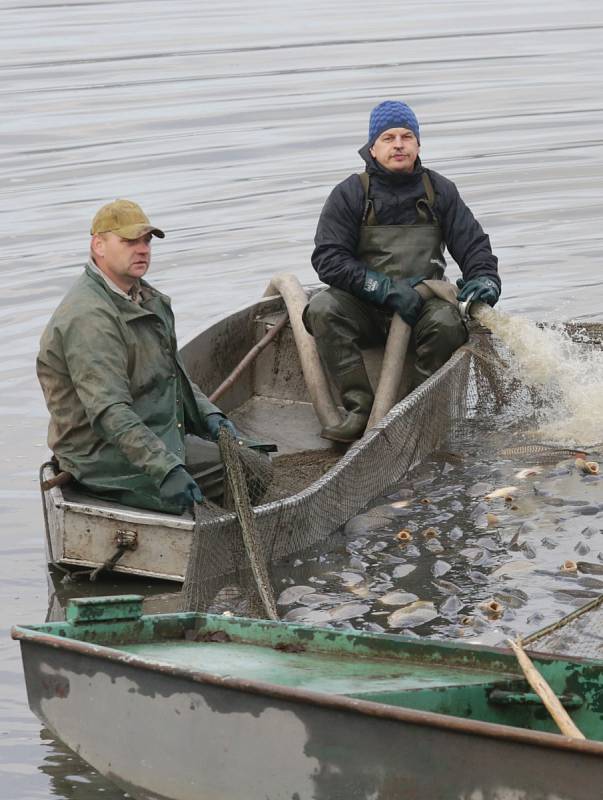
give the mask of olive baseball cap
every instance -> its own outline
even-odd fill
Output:
[[[91,225],[91,235],[111,232],[125,239],[133,240],[150,233],[160,238],[165,238],[164,232],[152,224],[139,205],[131,201],[123,199],[118,199],[103,206],[96,214]]]

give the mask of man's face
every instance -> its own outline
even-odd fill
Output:
[[[95,263],[112,281],[124,291],[129,291],[136,282],[145,275],[149,267],[151,259],[151,244],[152,234],[150,233],[133,240],[125,239],[114,233],[97,234],[92,237],[92,247]]]
[[[412,172],[419,152],[420,146],[413,132],[405,128],[392,128],[385,131],[378,137],[369,151],[375,160],[385,168],[392,172],[399,173],[408,173]]]

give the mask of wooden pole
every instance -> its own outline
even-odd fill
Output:
[[[576,726],[549,685],[533,664],[525,652],[520,642],[507,639],[521,667],[528,682],[541,699],[553,719],[563,734],[571,738],[582,739],[586,738]]]
[[[254,345],[241,361],[229,375],[214,391],[209,397],[210,402],[215,402],[235,383],[243,372],[278,334],[284,327],[290,318],[286,311],[284,314],[273,327],[269,329],[265,335]]]

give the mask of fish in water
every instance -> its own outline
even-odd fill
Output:
[[[294,586],[290,586],[281,593],[277,600],[277,605],[290,605],[294,603],[299,602],[301,598],[316,591],[313,587],[302,585],[298,585]]]
[[[394,628],[412,628],[430,621],[438,616],[438,612],[432,602],[418,600],[391,613],[387,618],[388,626]]]
[[[392,591],[387,593],[378,599],[378,602],[384,605],[406,606],[412,603],[419,599],[418,596],[409,592],[397,591]]]
[[[478,604],[478,608],[483,611],[489,618],[493,619],[497,619],[501,617],[505,609],[503,605],[494,599],[492,599],[485,601],[482,603]]]
[[[390,504],[393,509],[399,509],[408,507],[410,505],[411,501],[407,499],[396,501]]]
[[[440,577],[452,569],[451,565],[446,562],[442,560],[438,559],[434,564],[432,568],[432,572],[435,577]]]
[[[603,574],[603,564],[592,563],[583,561],[576,562],[576,569],[582,573],[597,574]]]
[[[415,565],[404,564],[400,564],[393,569],[392,576],[394,578],[401,578],[406,576],[416,569]]]
[[[552,445],[534,444],[527,444],[506,448],[498,452],[498,455],[504,458],[519,458],[525,461],[537,463],[555,463],[562,460],[570,458],[584,458],[587,454],[585,451],[567,448],[560,448]]]
[[[503,605],[511,607],[516,609],[524,606],[529,598],[527,593],[517,588],[511,589],[512,588],[506,590],[497,592],[493,595],[493,599],[497,601]]]
[[[582,458],[576,458],[575,465],[577,469],[585,474],[597,475],[599,472],[599,466],[597,462],[587,461]]]
[[[348,587],[357,585],[365,580],[365,577],[356,573],[350,572],[344,572],[340,573],[331,573],[341,579],[343,585]]]
[[[518,487],[514,486],[506,486],[495,490],[485,495],[484,499],[490,500],[502,497],[506,498],[510,495],[518,490]]]
[[[441,615],[449,619],[456,617],[463,606],[463,604],[456,595],[450,595],[441,605],[439,610]]]
[[[526,468],[522,469],[517,472],[514,477],[518,479],[522,480],[529,477],[532,477],[542,472],[543,467],[534,466],[536,467]]]

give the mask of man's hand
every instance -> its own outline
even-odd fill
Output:
[[[423,299],[413,287],[422,281],[422,277],[407,279],[391,279],[387,275],[371,270],[367,270],[363,288],[359,296],[363,299],[378,305],[384,306],[391,311],[397,313],[410,327],[415,325],[424,303]]]
[[[476,277],[466,282],[460,277],[456,282],[457,286],[460,290],[457,296],[458,301],[467,301],[470,297],[472,302],[479,301],[489,304],[490,306],[494,306],[498,300],[500,295],[500,291],[496,283],[491,279],[487,277]]]
[[[204,499],[201,490],[185,468],[181,466],[177,466],[169,472],[160,485],[160,494],[163,499],[170,503],[179,507],[183,510],[186,508],[192,509],[195,503],[201,503]]]
[[[224,415],[220,413],[210,413],[204,418],[210,435],[213,441],[217,441],[221,427],[224,428],[230,432],[234,437],[238,437],[239,435],[233,423]]]

